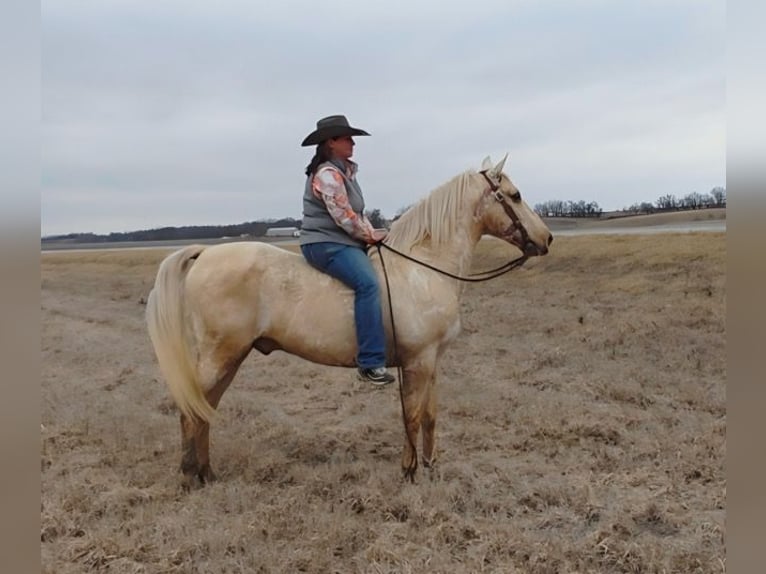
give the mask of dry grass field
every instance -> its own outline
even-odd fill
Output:
[[[726,422],[725,397],[725,233],[687,233],[651,235],[560,237],[549,255],[491,282],[467,285],[462,302],[463,331],[440,365],[437,466],[411,484],[400,479],[399,455],[403,437],[397,388],[377,390],[357,381],[352,370],[318,366],[278,352],[266,357],[252,353],[225,396],[211,434],[212,463],[219,481],[188,493],[179,488],[180,437],[177,413],[159,376],[144,323],[144,303],[164,250],[133,250],[43,254],[41,258],[42,452],[41,556],[43,573],[465,573],[715,573],[726,571],[724,549]],[[513,254],[513,249],[492,239],[480,243],[475,270],[497,266]]]

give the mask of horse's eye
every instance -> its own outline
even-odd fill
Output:
[[[519,203],[517,202],[521,201],[521,194],[518,190],[510,195],[511,200],[514,202]]]

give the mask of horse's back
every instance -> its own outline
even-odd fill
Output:
[[[203,296],[211,300],[230,301],[240,300],[250,306],[266,299],[274,301],[289,298],[299,299],[317,293],[311,286],[333,282],[331,278],[311,267],[301,255],[266,243],[254,242],[236,242],[211,246],[202,252],[187,277],[187,293],[191,296]]]
[[[347,364],[354,361],[355,341],[353,326],[353,292],[338,281],[310,266],[301,255],[265,243],[236,242],[212,246],[203,251],[188,274],[185,289],[188,308],[194,315],[198,338],[208,333],[213,337],[223,334],[245,344],[268,340],[268,346],[281,349],[314,361],[335,364]],[[329,355],[320,359],[319,353]]]
[[[233,242],[207,246],[198,258],[197,267],[204,267],[208,265],[214,265],[217,272],[228,272],[241,273],[258,266],[279,264],[288,265],[301,265],[305,264],[303,257],[296,253],[275,246],[268,243],[258,242]]]

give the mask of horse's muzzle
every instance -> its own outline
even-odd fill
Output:
[[[553,239],[552,233],[548,238],[547,245],[538,246],[531,241],[527,241],[524,246],[522,250],[525,256],[529,257],[546,255],[548,252],[548,246],[552,243]]]
[[[548,248],[544,246],[541,248],[535,245],[534,243],[528,242],[524,247],[523,252],[525,256],[530,257],[539,256],[547,254]]]

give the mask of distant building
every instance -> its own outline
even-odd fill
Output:
[[[265,236],[268,237],[299,237],[300,233],[299,229],[296,227],[272,227],[267,230]]]

